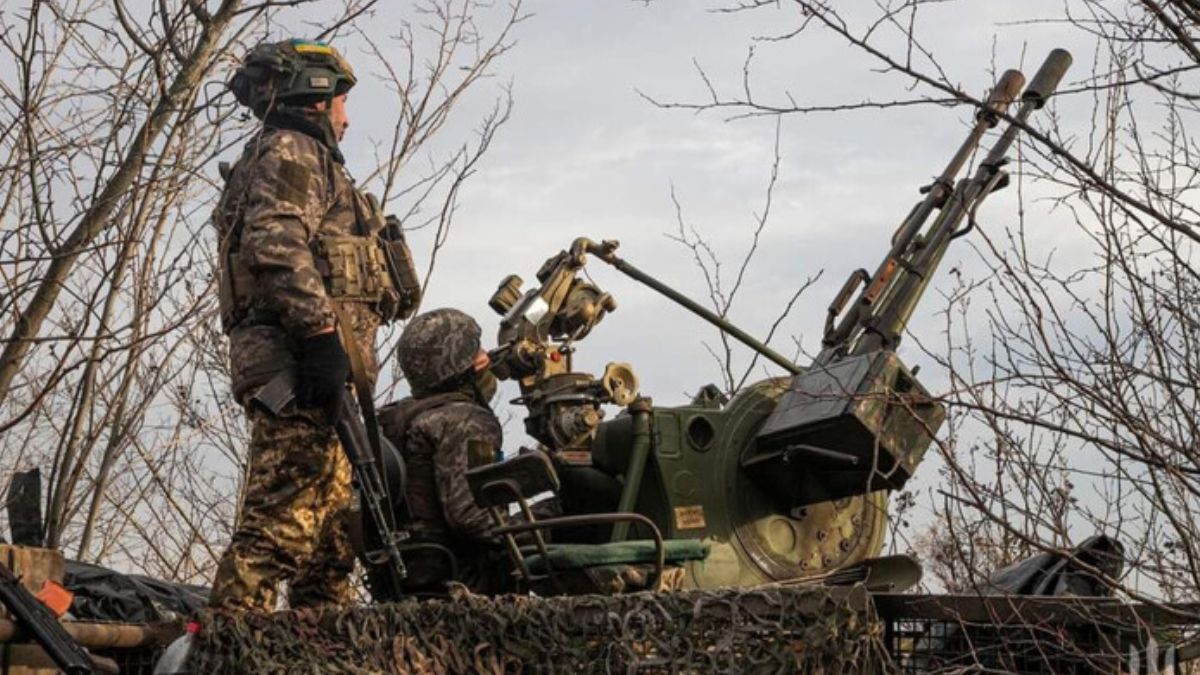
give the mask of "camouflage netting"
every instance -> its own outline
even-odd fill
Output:
[[[192,673],[554,673],[883,673],[892,670],[881,640],[882,628],[860,588],[836,594],[821,588],[756,589],[552,598],[463,596],[448,602],[407,603],[322,612],[283,612],[270,615],[207,616],[192,655]]]

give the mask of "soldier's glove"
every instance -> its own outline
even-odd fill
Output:
[[[341,407],[341,399],[350,371],[350,360],[335,330],[303,339],[300,344],[299,381],[297,387],[297,404],[302,408],[318,408],[324,410],[331,421],[336,421]]]

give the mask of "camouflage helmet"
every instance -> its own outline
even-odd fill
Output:
[[[475,357],[481,346],[481,328],[473,318],[461,311],[449,308],[442,308],[418,315],[407,323],[400,339],[397,351],[400,366],[414,393],[419,394],[437,391],[456,380],[472,369]]]
[[[349,64],[333,47],[321,42],[293,39],[280,42],[260,44],[249,52],[228,84],[238,102],[250,108],[257,117],[262,118],[273,105],[292,105],[307,106],[345,93],[356,84],[356,78]]]

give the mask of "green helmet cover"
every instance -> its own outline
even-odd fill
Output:
[[[331,99],[346,92],[356,84],[357,80],[351,67],[335,48],[322,42],[293,39],[275,43],[264,43],[255,47],[248,53],[228,84],[238,102],[250,108],[257,117],[262,118],[271,107],[292,105],[306,107],[318,101]]]

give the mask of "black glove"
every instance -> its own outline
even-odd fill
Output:
[[[300,344],[299,381],[297,389],[297,405],[302,408],[318,408],[324,410],[331,420],[336,420],[341,409],[341,399],[350,371],[349,358],[335,330],[303,339]]]

